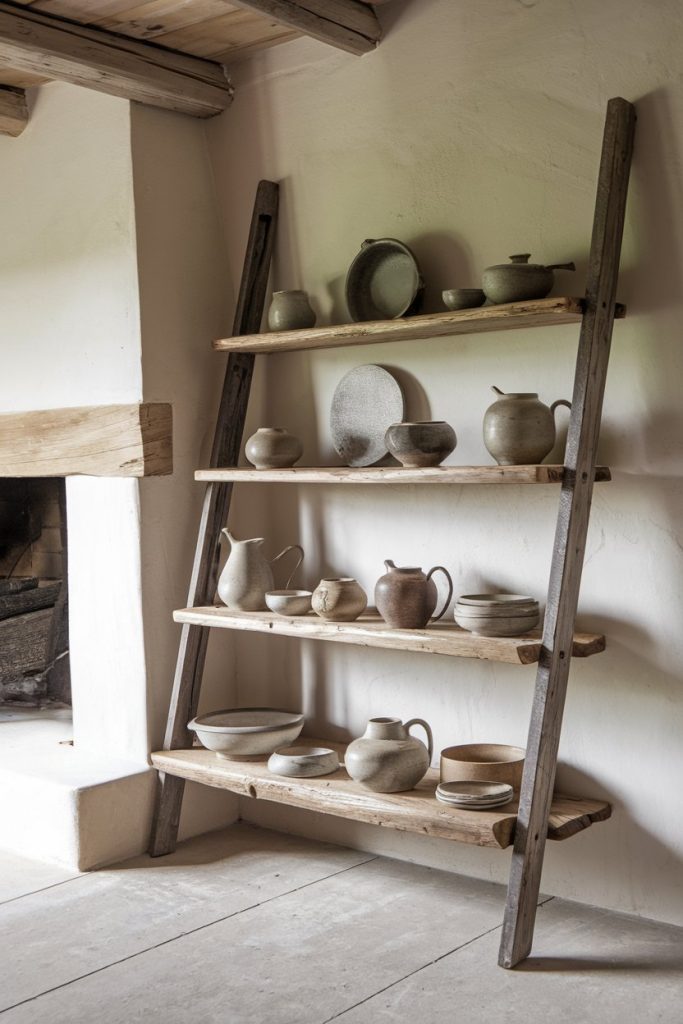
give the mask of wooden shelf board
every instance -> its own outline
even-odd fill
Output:
[[[237,351],[258,353],[329,348],[373,344],[390,341],[425,339],[475,333],[580,323],[583,315],[583,299],[569,297],[554,297],[538,300],[498,305],[391,320],[344,324],[289,331],[262,333],[217,340],[212,345],[218,351]],[[615,316],[625,316],[625,307],[617,304]]]
[[[461,629],[453,623],[436,623],[423,630],[392,629],[375,613],[369,612],[352,622],[326,622],[312,612],[304,616],[288,617],[269,612],[240,612],[221,607],[200,607],[174,611],[173,617],[176,622],[212,627],[251,631],[309,639],[325,640],[363,646],[471,658],[526,665],[538,663],[542,645],[539,629],[520,637],[508,638],[480,637]],[[605,648],[605,637],[597,634],[576,633],[574,637],[573,657],[585,657],[602,652]]]
[[[561,465],[487,466],[464,466],[450,465],[416,469],[409,469],[397,466],[360,468],[340,467],[301,467],[282,469],[260,470],[250,467],[237,467],[200,469],[195,472],[195,481],[256,483],[335,484],[397,484],[402,485],[425,484],[558,484],[562,482],[565,468]],[[596,468],[595,482],[605,482],[611,480],[609,467],[600,466]]]
[[[253,798],[263,799],[350,819],[449,840],[502,849],[512,845],[516,820],[517,800],[495,810],[472,811],[446,806],[435,799],[434,792],[439,779],[437,769],[431,769],[415,790],[397,794],[377,794],[352,781],[343,768],[332,775],[314,779],[295,779],[274,775],[267,770],[266,759],[247,761],[228,761],[203,748],[187,750],[161,751],[151,755],[153,765],[163,772]],[[609,803],[557,795],[553,800],[549,821],[548,839],[563,840],[610,816],[611,810]],[[308,744],[336,748],[343,759],[345,745],[323,740],[305,738]]]

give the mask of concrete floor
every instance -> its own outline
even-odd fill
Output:
[[[481,1024],[503,1019],[507,1024],[675,1022],[682,1021],[683,930],[544,897],[539,909],[534,954],[522,970],[507,973],[496,966],[504,892],[499,886],[241,824],[185,843],[172,856],[154,861],[144,857],[98,872],[78,875],[0,853],[0,1024],[246,1024],[380,1024],[398,1022]]]

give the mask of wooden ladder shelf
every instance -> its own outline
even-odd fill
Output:
[[[164,748],[151,756],[160,778],[150,851],[156,857],[175,848],[184,784],[188,779],[241,794],[394,828],[497,848],[514,846],[499,958],[500,965],[509,969],[527,957],[531,949],[546,839],[565,839],[610,816],[607,802],[554,795],[558,748],[571,658],[600,653],[606,642],[599,634],[575,634],[575,622],[594,482],[610,480],[609,468],[596,466],[596,452],[614,319],[626,312],[615,300],[635,123],[634,107],[619,97],[608,102],[599,174],[585,298],[557,298],[383,322],[354,324],[268,334],[259,334],[277,214],[278,185],[263,181],[258,186],[232,337],[215,343],[215,349],[230,352],[209,468],[197,471],[196,478],[207,483],[187,606],[173,614],[182,629]],[[507,640],[475,637],[449,625],[421,630],[392,630],[371,614],[349,624],[326,623],[312,616],[294,619],[262,613],[239,613],[213,606],[218,570],[220,530],[227,521],[233,483],[441,485],[556,484],[561,490],[543,633]],[[279,779],[261,764],[222,762],[209,751],[194,748],[187,724],[197,709],[209,627],[247,630],[312,639],[538,666],[519,802],[497,811],[465,812],[438,804],[432,795],[438,774],[432,770],[418,788],[406,794],[376,795],[353,783],[342,769],[332,777],[310,780]],[[451,466],[425,470],[322,468],[257,471],[237,467],[256,353],[291,351],[554,325],[581,324],[572,403],[564,466]]]

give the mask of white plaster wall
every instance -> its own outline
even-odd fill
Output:
[[[564,790],[613,800],[614,819],[564,844],[548,844],[544,891],[683,924],[679,779],[683,768],[680,623],[683,610],[680,437],[682,215],[679,185],[683,144],[680,4],[663,0],[646,6],[634,0],[455,3],[451,0],[396,1],[381,12],[389,31],[378,51],[359,60],[306,40],[264,52],[235,69],[235,105],[207,127],[224,219],[233,283],[237,283],[255,183],[262,176],[282,181],[282,207],[272,286],[310,290],[322,323],[343,320],[343,276],[364,237],[396,236],[413,245],[429,282],[428,308],[437,309],[442,287],[475,285],[483,268],[521,250],[544,262],[577,261],[578,274],[560,278],[556,292],[582,294],[605,104],[615,94],[637,102],[639,121],[618,297],[629,304],[629,319],[616,326],[600,454],[614,469],[614,482],[596,489],[578,624],[608,633],[608,653],[573,663],[557,780]],[[552,545],[557,495],[555,489],[366,489],[240,489],[234,519],[240,535],[265,529],[270,550],[301,539],[307,554],[301,583],[313,585],[326,570],[355,575],[370,592],[387,556],[402,564],[447,564],[459,593],[493,587],[544,595]],[[510,666],[245,636],[237,640],[240,701],[302,706],[316,727],[337,735],[358,735],[370,715],[422,716],[434,726],[436,746],[479,740],[525,743],[535,672]],[[570,396],[578,331],[568,327],[261,359],[250,423],[284,425],[304,438],[306,465],[333,461],[328,425],[330,399],[342,374],[359,363],[379,362],[396,370],[407,387],[409,414],[449,419],[460,438],[453,462],[486,463],[480,424],[494,383],[505,390],[537,390],[545,401]],[[510,856],[391,833],[244,802],[244,811],[269,821],[485,877],[506,880]]]

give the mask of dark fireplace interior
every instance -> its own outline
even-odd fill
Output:
[[[71,703],[68,642],[67,546],[65,506],[65,480],[56,478],[36,479],[6,479],[0,479],[0,704],[38,707]]]

